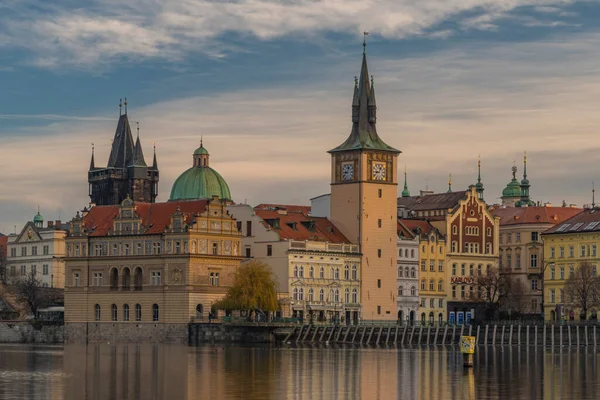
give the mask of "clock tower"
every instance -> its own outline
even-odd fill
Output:
[[[350,241],[360,245],[361,257],[361,299],[363,320],[397,320],[397,275],[396,256],[397,218],[397,161],[400,151],[384,143],[378,135],[376,129],[376,104],[373,78],[369,79],[366,55],[364,50],[360,78],[355,78],[354,93],[352,105],[352,130],[346,141],[328,152],[332,155],[330,216],[332,221]]]

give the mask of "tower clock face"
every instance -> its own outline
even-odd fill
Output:
[[[352,180],[354,177],[354,168],[352,164],[344,164],[342,167],[342,179],[346,181]]]
[[[378,164],[373,164],[372,174],[372,178],[375,180],[381,181],[385,180],[386,176],[386,168],[385,164],[377,163]]]

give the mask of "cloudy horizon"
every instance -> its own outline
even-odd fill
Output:
[[[591,204],[592,181],[600,181],[594,167],[599,159],[595,137],[600,122],[597,107],[600,90],[600,4],[594,1],[490,0],[415,1],[353,0],[291,1],[243,0],[221,3],[204,0],[141,0],[131,4],[107,0],[92,0],[86,9],[77,8],[72,0],[60,0],[49,5],[39,0],[7,0],[0,5],[0,74],[3,90],[0,96],[0,233],[18,231],[40,208],[45,218],[68,220],[89,202],[87,176],[93,142],[97,167],[106,165],[119,113],[118,98],[127,97],[132,128],[138,120],[146,161],[152,160],[152,142],[156,142],[160,173],[159,201],[167,201],[173,180],[189,167],[201,136],[211,155],[211,164],[228,182],[235,202],[309,204],[309,198],[329,192],[330,156],[325,152],[343,142],[351,130],[350,112],[353,78],[360,72],[362,31],[369,31],[367,51],[370,73],[374,75],[378,106],[378,133],[389,144],[400,150],[399,174],[407,167],[409,188],[413,195],[426,188],[446,192],[448,175],[452,173],[453,189],[460,190],[476,182],[478,156],[482,162],[482,175],[487,203],[498,203],[501,192],[511,178],[511,168],[515,162],[521,179],[523,152],[527,150],[532,199],[539,202]]]

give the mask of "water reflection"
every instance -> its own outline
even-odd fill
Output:
[[[589,348],[545,350],[538,348],[479,348],[475,356],[475,368],[464,370],[461,355],[447,348],[430,349],[420,348],[408,349],[345,347],[211,347],[189,348],[184,346],[148,345],[89,345],[60,347],[0,346],[0,399],[168,399],[463,399],[561,399],[566,398],[595,399],[600,389],[598,366],[600,355]]]

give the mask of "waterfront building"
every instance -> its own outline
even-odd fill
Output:
[[[415,275],[416,279],[413,278],[413,269],[410,270],[411,281],[409,294],[417,297],[418,313],[408,315],[408,319],[411,323],[416,320],[434,322],[446,321],[447,284],[446,279],[446,238],[426,220],[412,219],[401,219],[398,224],[411,232],[418,241],[417,253],[418,257]]]
[[[43,287],[61,288],[64,286],[65,260],[66,251],[65,242],[68,226],[60,221],[49,221],[44,227],[44,219],[38,210],[32,221],[27,222],[20,232],[8,236],[6,263],[7,268],[6,275],[9,283],[21,278],[25,278],[28,274],[33,273]]]
[[[263,204],[253,208],[247,204],[229,205],[227,209],[237,221],[237,228],[243,235],[242,242],[243,254],[246,259],[255,259],[266,263],[271,266],[279,286],[279,297],[282,304],[280,315],[300,318],[308,322],[333,321],[348,323],[357,323],[361,317],[360,294],[361,259],[358,245],[352,244],[327,218],[310,216],[310,207],[289,205]]]
[[[544,319],[549,320],[577,320],[582,319],[581,310],[564,294],[564,288],[567,281],[583,263],[590,263],[595,272],[599,263],[598,248],[600,244],[600,213],[597,207],[592,206],[542,233],[544,245],[544,281],[543,285],[544,299]],[[597,319],[598,308],[594,308],[588,311],[585,319]]]
[[[397,198],[399,210],[415,219],[423,219],[433,226],[445,239],[445,280],[443,284],[444,290],[447,295],[446,314],[448,321],[460,323],[467,322],[476,316],[473,301],[478,296],[475,287],[477,274],[485,274],[489,267],[498,267],[498,258],[499,218],[492,217],[483,198],[483,187],[479,173],[478,182],[481,186],[471,185],[467,191],[461,191]],[[430,288],[432,278],[423,276],[423,267],[426,271],[432,267],[426,263],[431,260],[427,251],[431,252],[432,245],[421,244],[420,257],[421,319],[439,321],[439,313],[436,317],[435,311],[423,311],[423,298],[427,299],[423,293],[422,287]],[[429,237],[435,241],[440,239]],[[422,261],[426,261],[425,268]],[[436,284],[434,277],[434,290]]]
[[[420,233],[409,228],[413,221],[408,221],[406,225],[401,219],[398,222],[398,234],[397,241],[398,255],[397,259],[398,277],[397,295],[398,307],[398,320],[400,323],[407,321],[411,322],[416,320],[418,314],[419,304],[419,294],[418,290],[419,280],[419,253]]]
[[[7,249],[8,237],[0,233],[0,283],[5,283],[6,281],[6,263]]]
[[[225,202],[214,196],[212,200],[178,201],[159,203],[140,203],[127,198],[119,206],[95,206],[72,219],[67,245],[65,299],[65,314],[67,342],[94,341],[104,341],[115,337],[122,341],[166,341],[187,342],[188,323],[194,320],[207,320],[213,304],[224,296],[242,259],[240,255],[241,237],[233,217],[227,212]]]
[[[134,142],[127,113],[127,103],[125,99],[125,113],[120,115],[112,144],[110,156],[106,167],[96,167],[93,148],[88,176],[89,194],[92,204],[99,205],[119,205],[124,199],[128,197],[137,202],[154,202],[158,194],[159,173],[155,149],[152,166],[148,166],[145,160],[139,134],[139,124],[137,131],[137,138]]]
[[[362,318],[366,320],[397,320],[397,271],[390,265],[396,265],[397,243],[393,239],[397,234],[397,214],[396,201],[398,180],[397,161],[400,151],[386,144],[379,136],[376,129],[376,115],[377,109],[374,82],[369,80],[366,52],[363,52],[362,65],[360,75],[355,81],[352,105],[352,130],[347,139],[340,145],[329,151],[331,155],[331,181],[330,216],[333,223],[351,243],[360,245],[361,258],[361,291]]]
[[[524,292],[514,294],[522,297],[514,302],[519,309],[511,310],[516,313],[540,315],[542,303],[542,289],[543,271],[546,264],[544,257],[544,245],[541,234],[550,228],[580,213],[583,209],[567,207],[551,207],[529,206],[527,207],[511,207],[499,208],[492,211],[492,216],[500,218],[499,256],[500,273],[520,281]]]

